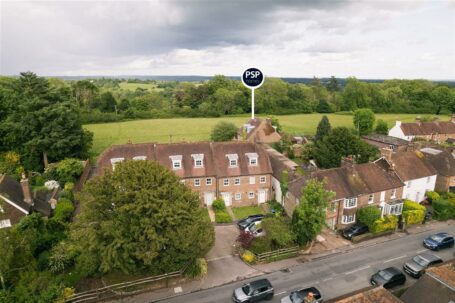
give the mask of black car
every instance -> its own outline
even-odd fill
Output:
[[[443,233],[438,233],[430,236],[424,239],[423,244],[426,248],[433,250],[437,250],[445,248],[453,247],[455,242],[453,236],[447,233],[441,232]]]
[[[352,238],[352,237],[360,235],[368,232],[368,228],[366,225],[359,223],[357,223],[348,228],[343,230],[342,235],[347,239],[351,240]]]
[[[284,297],[281,299],[281,303],[303,303],[305,299],[310,300],[312,300],[308,302],[320,303],[324,301],[322,301],[322,296],[320,292],[317,288],[313,287],[308,287],[310,288],[306,288],[295,291],[292,291],[289,296]]]
[[[379,271],[373,275],[370,279],[370,283],[375,286],[377,285],[381,285],[385,288],[392,288],[392,287],[405,284],[406,280],[406,276],[398,269],[395,267],[390,267]]]
[[[250,225],[252,224],[250,223],[255,223],[261,221],[264,217],[264,215],[260,214],[254,214],[256,215],[251,215],[238,221],[237,226],[238,224],[239,229],[243,230]]]
[[[257,302],[263,300],[271,300],[274,295],[274,290],[270,282],[266,279],[259,279],[261,280],[256,280],[246,284],[234,290],[232,298],[234,302]]]
[[[443,262],[443,261],[440,257],[433,254],[425,253],[416,256],[404,264],[403,269],[406,273],[415,278],[419,278],[425,271],[426,268],[430,267]]]

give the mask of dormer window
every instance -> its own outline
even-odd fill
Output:
[[[172,155],[174,156],[170,156],[170,158],[172,162],[172,169],[174,170],[178,170],[182,168],[182,155]]]
[[[197,168],[202,168],[203,166],[203,164],[204,154],[193,154],[190,156],[192,156],[194,163],[194,167]]]
[[[249,161],[249,165],[252,166],[257,166],[258,160],[258,154],[256,153],[246,153],[245,155],[248,157]]]
[[[124,158],[111,158],[110,160],[112,167],[113,170],[115,170],[115,167],[117,163],[125,161],[124,160]]]
[[[132,158],[134,159],[132,160],[146,160],[147,157],[145,156],[136,156]]]
[[[238,154],[227,154],[226,156],[228,159],[229,163],[229,167],[237,167],[238,165]]]

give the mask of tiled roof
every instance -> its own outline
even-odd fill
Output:
[[[431,122],[426,122],[416,123],[418,122],[410,123],[402,123],[401,128],[403,132],[406,136],[418,136],[436,134],[455,134],[455,123],[448,121],[435,121]]]
[[[431,152],[431,149],[425,148],[420,150],[425,155],[425,159],[435,168],[439,175],[446,176],[455,176],[455,158],[451,153],[446,150],[442,149],[437,149],[438,153]]]
[[[298,166],[298,164],[286,157],[285,156],[269,146],[265,145],[264,147],[269,155],[270,161],[272,168],[272,173],[273,175],[276,179],[281,181],[283,171],[287,170],[288,171],[294,171]]]
[[[0,195],[4,196],[10,201],[20,208],[28,212],[31,208],[29,204],[24,201],[23,191],[20,183],[7,175],[0,175]]]
[[[372,163],[358,164],[337,168],[319,170],[312,173],[310,178],[316,178],[321,181],[327,179],[327,189],[336,193],[335,200],[383,191],[404,186],[398,175],[379,163],[374,162]],[[301,196],[301,188],[305,185],[307,178],[302,177],[289,184],[289,191],[298,198]]]
[[[391,159],[395,167],[397,173],[403,181],[406,181],[430,176],[438,174],[437,172],[430,163],[426,160],[424,155],[419,151],[404,151],[402,152],[396,152],[391,155]]]
[[[368,140],[370,140],[383,143],[386,144],[398,146],[407,145],[409,144],[409,142],[403,139],[395,137],[379,134],[372,134],[370,135],[366,135],[361,137]]]
[[[145,156],[149,160],[157,161],[162,165],[172,170],[172,166],[171,156],[182,156],[182,169],[173,170],[178,176],[185,178],[191,177],[214,176],[224,177],[229,176],[251,175],[260,174],[268,174],[272,172],[270,162],[267,154],[264,149],[260,145],[249,142],[243,142],[232,141],[215,143],[205,142],[189,143],[157,144],[151,143],[135,144],[113,145],[102,153],[98,159],[94,175],[97,176],[102,174],[104,169],[112,170],[111,159],[116,158],[124,158],[124,160],[131,160],[135,157]],[[194,168],[192,154],[204,154],[203,168]],[[237,168],[229,168],[227,154],[237,154],[239,158]],[[247,153],[258,153],[258,165],[250,167]]]
[[[345,295],[327,301],[327,303],[403,303],[403,302],[381,286],[375,288],[371,287]]]

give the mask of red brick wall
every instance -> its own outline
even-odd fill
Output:
[[[271,184],[271,174],[265,174],[263,175],[252,175],[255,179],[255,184],[250,184],[250,176],[244,176],[232,177],[220,178],[217,180],[218,184],[218,197],[221,198],[221,192],[231,192],[232,201],[232,206],[258,205],[258,190],[263,189],[267,190],[266,201],[272,199]],[[265,176],[267,182],[263,183],[260,183],[260,176]],[[241,193],[241,199],[236,201],[235,197],[236,193]],[[248,193],[250,192],[254,192],[254,198],[250,199]],[[227,186],[224,185],[224,180],[229,179],[229,185]],[[235,185],[235,179],[240,179],[240,185]]]

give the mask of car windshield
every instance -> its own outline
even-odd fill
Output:
[[[438,235],[432,235],[430,238],[435,241],[438,242],[439,242],[444,238]]]
[[[257,228],[255,224],[252,224],[249,228],[250,231],[254,233],[257,231]]]
[[[378,272],[379,276],[385,280],[390,280],[392,278],[392,274],[386,271],[381,270],[381,271]]]
[[[291,293],[290,298],[291,301],[295,303],[302,303],[304,298],[300,293],[296,291],[296,292]]]
[[[243,286],[242,289],[244,293],[248,295],[250,292],[250,288],[248,284],[247,284]]]
[[[417,256],[413,258],[413,261],[420,265],[421,266],[427,266],[429,262],[425,259],[420,256]]]

